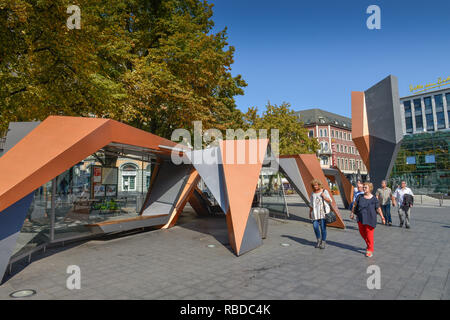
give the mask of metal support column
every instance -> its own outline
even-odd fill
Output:
[[[51,203],[50,222],[50,242],[53,242],[54,240],[55,219],[56,201],[56,195],[57,187],[56,189],[57,178],[54,178],[52,181],[52,188]]]

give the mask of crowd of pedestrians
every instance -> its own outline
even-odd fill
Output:
[[[411,226],[411,211],[414,201],[414,195],[410,188],[408,188],[405,181],[401,182],[394,192],[387,185],[386,180],[383,180],[380,186],[373,195],[373,183],[358,181],[353,191],[353,200],[350,205],[350,218],[357,220],[359,232],[365,242],[367,247],[366,252],[366,257],[372,257],[374,253],[374,231],[377,225],[377,215],[380,216],[382,224],[388,226],[392,226],[391,205],[397,208],[400,223],[399,228],[404,226],[409,229]],[[326,224],[328,214],[333,211],[333,206],[332,197],[324,187],[321,181],[315,179],[311,181],[312,192],[310,196],[310,211],[309,215],[313,225],[313,229],[317,239],[316,248],[325,249],[327,234]]]

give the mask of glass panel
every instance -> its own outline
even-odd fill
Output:
[[[416,115],[415,119],[416,123],[416,131],[420,131],[423,130],[423,121],[421,113],[420,115]]]
[[[435,102],[436,113],[437,112],[439,112],[443,111],[443,98],[442,94],[438,94],[440,95],[436,95],[434,96]]]
[[[404,120],[406,120],[406,131],[407,133],[411,133],[413,132],[413,128],[412,117],[408,117]]]
[[[404,101],[404,105],[405,117],[407,117],[411,116],[411,101]]]
[[[23,254],[32,250],[38,246],[50,242],[50,213],[51,207],[52,183],[49,182],[39,188],[34,193],[34,197],[22,228],[18,236],[15,248],[12,254],[13,256],[17,256]]]
[[[445,117],[444,112],[436,112],[437,124],[437,128],[440,129],[444,129],[445,127]]]
[[[288,215],[287,206],[285,198],[285,194],[292,194],[295,192],[293,188],[285,178],[278,174],[270,170],[264,168],[261,171],[260,177],[256,194],[255,196],[262,207],[269,209],[270,216],[281,216],[287,219]]]
[[[433,115],[432,113],[430,114],[426,114],[427,131],[434,131],[434,124]]]
[[[450,93],[446,93],[446,97],[447,109],[448,120],[449,122],[450,123]],[[450,125],[449,123],[449,125],[450,127]]]
[[[416,164],[416,157],[414,156],[410,156],[406,158],[406,164]]]
[[[391,182],[395,184],[402,180],[406,181],[416,194],[449,194],[450,178],[449,172],[450,168],[449,146],[450,142],[450,132],[438,131],[433,133],[418,134],[411,136],[405,136],[396,160],[394,166],[390,179]]]
[[[418,115],[422,115],[421,103],[421,99],[414,99],[414,112],[416,116]]]
[[[425,109],[425,113],[428,114],[432,113],[432,104],[431,97],[425,97],[424,100]]]

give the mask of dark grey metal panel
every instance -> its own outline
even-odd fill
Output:
[[[399,150],[402,143],[393,143],[374,137],[370,137],[370,142],[371,150],[370,159],[370,180],[373,184],[375,190],[381,186],[381,181],[389,178],[392,169]]]
[[[222,164],[220,148],[217,147],[203,150],[197,150],[187,153],[187,155],[192,164],[199,174],[212,194],[219,204],[225,214],[227,213],[229,208],[227,192],[226,193],[225,181]]]
[[[259,246],[263,243],[257,223],[255,219],[252,215],[249,214],[249,215],[244,233],[244,234],[238,256],[243,254],[258,247]]]
[[[0,152],[0,157],[17,144],[21,140],[30,132],[38,126],[41,122],[10,122],[6,138],[4,152]]]
[[[370,136],[380,139],[395,143],[401,141],[403,137],[402,122],[400,110],[400,103],[398,91],[398,79],[394,76],[390,75],[369,89],[365,91],[365,98],[369,131]]]
[[[144,209],[142,213],[143,216],[165,214],[170,214],[173,210],[182,190],[186,183],[191,169],[191,165],[182,164],[177,166],[170,161],[163,161],[160,166],[154,184],[152,185],[148,199],[144,205]]]
[[[296,191],[308,206],[310,205],[310,200],[300,172],[295,158],[279,158],[280,170],[285,176],[286,178],[294,188]]]
[[[394,76],[390,75],[366,91],[365,92],[365,98],[369,130],[370,156],[369,154],[370,168],[370,175],[371,181],[374,185],[374,188],[378,188],[382,180],[387,178],[390,174],[399,149],[399,146],[403,138],[403,122],[401,118],[399,94],[398,91],[398,79]]]
[[[11,256],[16,244],[17,237],[19,234],[35,193],[33,192],[15,203],[0,213],[0,278],[3,276]]]

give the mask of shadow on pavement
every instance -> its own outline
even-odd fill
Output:
[[[337,247],[348,250],[357,252],[361,254],[365,254],[365,249],[346,244],[341,243],[339,242],[327,240],[326,243],[328,245]],[[316,242],[310,241],[306,239],[301,238],[287,235],[282,235],[282,237],[288,238],[303,245],[308,246],[313,246],[313,248],[316,244]]]

